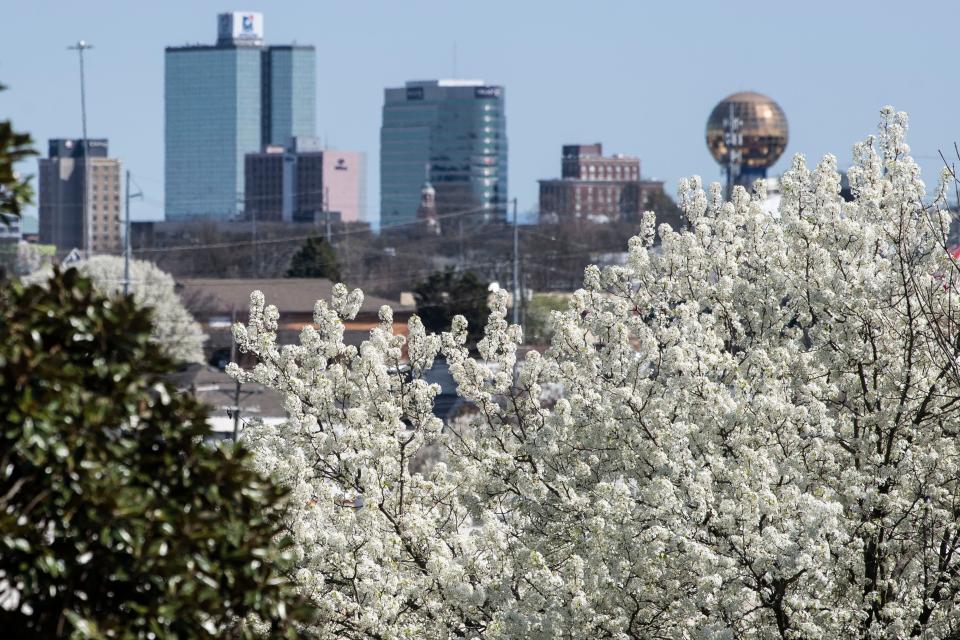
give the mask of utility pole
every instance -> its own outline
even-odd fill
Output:
[[[726,199],[730,199],[737,179],[740,175],[742,156],[742,145],[743,137],[741,132],[743,120],[735,116],[734,104],[730,102],[729,107],[729,115],[723,122],[725,130],[725,140],[727,151],[725,166],[727,177]]]
[[[241,390],[241,383],[237,380],[235,383],[235,389],[233,397],[233,428],[232,439],[235,444],[238,440],[239,432],[240,412]]]
[[[257,236],[257,205],[255,204],[252,206],[247,202],[242,195],[238,194],[238,202],[243,202],[245,210],[248,208],[251,209],[251,221],[252,247],[251,260],[252,264],[253,278],[257,278],[259,274],[259,256]]]
[[[238,379],[235,383],[235,389],[233,399],[233,431],[232,438],[234,443],[237,443],[239,432],[240,412],[241,384]],[[231,339],[231,362],[236,362],[237,357],[236,341]],[[231,308],[231,327],[236,324],[236,307]]]
[[[90,222],[88,218],[89,210],[89,151],[85,102],[85,84],[84,51],[93,48],[93,45],[81,39],[74,45],[69,46],[67,50],[74,50],[78,51],[80,70],[81,110],[83,145],[83,212],[83,241],[85,257],[90,258]]]
[[[234,380],[233,389],[217,386],[217,390],[231,400],[232,404],[220,407],[227,411],[228,417],[232,419],[233,423],[232,439],[235,444],[238,440],[241,424],[241,411],[256,412],[261,410],[255,405],[249,405],[245,407],[240,403],[263,392],[263,388],[258,386],[244,390],[241,382]],[[238,354],[236,341],[231,342],[231,362],[237,362]],[[236,324],[237,320],[237,314],[236,307],[231,307],[231,325]]]
[[[125,221],[124,244],[124,296],[129,294],[130,277],[131,241],[131,229],[130,202],[132,198],[139,198],[143,196],[142,192],[138,190],[136,193],[131,193],[131,174],[129,170],[126,170],[125,179]]]
[[[513,198],[513,277],[513,324],[520,324],[520,315],[519,317],[520,303],[519,270],[519,251],[517,198]]]

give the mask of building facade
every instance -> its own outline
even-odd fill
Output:
[[[295,137],[288,146],[269,145],[262,152],[247,154],[245,165],[245,216],[249,219],[325,223],[329,211],[331,218],[345,223],[365,221],[366,163],[365,154],[358,152],[324,149],[315,138]]]
[[[288,145],[292,137],[313,137],[316,131],[316,111],[315,104],[316,82],[316,59],[314,46],[288,45],[269,47],[263,51],[261,64],[262,112],[261,145]]]
[[[560,179],[539,180],[540,217],[545,222],[558,222],[573,219],[591,219],[597,221],[609,221],[632,220],[638,218],[654,191],[663,192],[663,182],[641,179],[639,158],[620,154],[604,157],[601,143],[586,145],[564,145],[562,151]]]
[[[461,216],[471,221],[492,222],[505,220],[508,195],[507,168],[507,145],[504,89],[478,80],[407,81],[405,87],[385,89],[380,154],[381,186],[380,216],[383,229],[416,222],[425,168],[428,180],[436,190],[436,208],[439,219]]]
[[[54,139],[49,141],[48,157],[39,159],[39,242],[56,246],[58,253],[66,253],[73,249],[91,253],[117,253],[122,246],[121,211],[121,162],[108,156],[108,144],[106,139],[88,139],[86,146],[82,139]]]
[[[268,47],[263,44],[262,15],[257,13],[229,13],[218,16],[219,35],[217,44],[167,47],[165,57],[165,188],[166,216],[170,219],[202,218],[227,219],[236,217],[243,209],[246,154],[260,151],[264,145],[279,141],[285,145],[293,136],[313,136],[315,132],[315,50],[309,46],[288,46]]]

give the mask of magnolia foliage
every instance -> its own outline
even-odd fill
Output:
[[[170,275],[149,261],[129,260],[129,290],[138,306],[152,308],[153,320],[152,340],[162,348],[166,355],[176,362],[204,362],[203,347],[206,337],[201,327],[186,308],[175,288],[175,281]],[[84,260],[75,265],[82,274],[90,278],[101,293],[108,295],[120,294],[124,291],[125,270],[123,257],[100,255]],[[43,282],[50,278],[51,270],[46,268],[28,279],[32,282]]]
[[[566,311],[556,313],[550,350],[516,361],[522,330],[507,323],[505,300],[496,294],[477,359],[464,347],[466,326],[460,317],[443,336],[428,335],[414,316],[407,337],[391,334],[390,310],[360,348],[343,344],[343,324],[359,307],[362,293],[337,286],[330,304],[320,301],[297,346],[276,345],[277,310],[253,293],[250,325],[234,327],[239,346],[259,361],[250,371],[231,366],[232,375],[264,384],[285,393],[289,424],[249,431],[258,466],[292,488],[296,504],[288,523],[299,548],[298,583],[320,610],[318,638],[947,638],[960,633],[960,458],[960,388],[949,370],[956,365],[958,302],[943,244],[949,221],[940,191],[933,205],[921,203],[926,191],[904,141],[906,116],[886,108],[878,135],[856,146],[848,175],[856,200],[843,202],[836,159],[829,155],[812,171],[799,156],[783,178],[779,215],[764,214],[762,186],[751,195],[739,187],[725,203],[716,184],[705,194],[698,178],[680,183],[680,200],[690,228],[679,233],[661,225],[661,246],[655,250],[653,216],[648,214],[625,267],[590,268]],[[439,353],[447,359],[461,394],[478,408],[474,417],[445,427],[430,412],[437,389],[422,379]],[[429,445],[445,452],[427,471],[412,471],[411,460]],[[547,386],[563,390],[554,404],[541,401]]]

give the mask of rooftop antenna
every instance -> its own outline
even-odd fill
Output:
[[[730,102],[728,117],[723,119],[723,124],[725,132],[724,136],[727,149],[725,160],[726,178],[726,197],[729,201],[732,196],[733,189],[741,172],[743,136],[741,132],[743,125],[743,120],[736,115],[734,104]]]

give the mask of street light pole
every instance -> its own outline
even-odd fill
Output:
[[[138,198],[143,196],[142,192],[131,193],[130,187],[131,177],[130,171],[126,170],[125,200],[125,220],[124,251],[124,295],[129,295],[130,275],[129,271],[131,255],[131,235],[130,202],[132,198]]]
[[[93,45],[81,39],[74,45],[69,46],[67,50],[74,50],[78,51],[80,70],[81,108],[83,147],[83,209],[82,213],[83,219],[83,240],[85,257],[89,258],[91,247],[90,237],[89,202],[89,160],[89,151],[85,102],[85,84],[84,51],[93,48]]]

